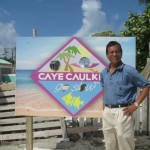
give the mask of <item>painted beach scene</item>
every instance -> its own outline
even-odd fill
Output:
[[[34,71],[35,70],[17,70],[16,75],[17,73],[17,78],[16,85],[17,83],[16,90],[16,104],[15,108],[16,110],[16,114],[20,114],[22,115],[27,114],[25,115],[44,116],[56,116],[58,117],[71,116],[67,111],[48,94],[31,79],[30,76]],[[72,109],[73,107],[75,110],[79,110],[80,106],[82,106],[83,102],[83,100],[76,96],[73,96],[71,92],[62,97],[62,101],[68,106]],[[99,114],[102,106],[101,107],[101,103],[102,101],[94,101],[92,104],[87,107],[87,111],[86,109],[82,111],[79,115],[80,116],[87,116],[91,117],[92,115],[98,117]],[[68,88],[66,83],[64,83],[66,84],[60,83],[64,85],[61,88],[62,91],[66,91],[67,87]],[[80,83],[80,84],[84,85],[81,83]],[[77,86],[80,87],[80,85]]]
[[[96,117],[100,117],[102,114],[102,94],[101,96],[102,88],[100,82],[100,74],[103,69],[108,66],[109,62],[107,62],[105,51],[106,44],[111,40],[115,40],[121,43],[122,46],[125,50],[124,54],[126,59],[123,59],[124,63],[128,63],[133,66],[135,66],[135,45],[135,38],[131,37],[110,37],[112,38],[104,37],[88,37],[84,38],[68,37],[35,37],[37,38],[29,37],[18,37],[16,45],[17,50],[16,57],[16,99],[15,108],[16,114],[20,115],[43,116],[56,116],[62,117],[67,116]]]

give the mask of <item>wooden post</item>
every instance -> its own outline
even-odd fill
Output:
[[[149,94],[142,103],[143,104],[142,111],[142,131],[144,132],[141,132],[147,135],[149,134],[149,131],[148,131],[150,127],[150,126],[149,123],[150,125],[149,117],[150,119],[149,114],[150,114],[149,111],[150,111],[149,106],[150,105],[149,102],[150,104],[149,99],[150,94]],[[147,63],[142,72],[142,75],[150,81],[150,66],[149,68],[150,64],[150,57],[147,61]],[[149,46],[150,48],[150,43]]]
[[[83,117],[79,117],[79,127],[84,127],[84,118]],[[83,138],[83,134],[85,133],[81,132],[79,134],[81,138]]]
[[[93,126],[99,126],[100,128],[100,123],[98,121],[99,118],[93,118]],[[92,134],[93,137],[98,137],[98,133],[99,135],[98,131],[93,131]]]
[[[62,116],[60,119],[61,126],[62,132],[62,133],[63,140],[68,140],[68,138],[66,126],[65,120]]]
[[[148,134],[150,137],[150,92],[147,97],[148,101]],[[147,78],[150,83],[150,71]],[[150,60],[149,59],[149,61],[150,61]]]
[[[33,117],[31,116],[27,116],[26,119],[26,150],[33,150]],[[33,29],[32,32],[32,36],[34,37],[38,36],[36,34],[36,29]]]
[[[26,116],[26,150],[33,150],[33,117],[32,116],[28,116],[27,118]]]
[[[87,126],[91,126],[92,124],[92,119],[90,118],[86,118],[85,126],[86,125]],[[85,135],[88,139],[89,138],[92,136],[92,132],[86,132]]]
[[[2,78],[1,69],[0,67],[0,82],[2,82]]]
[[[140,111],[142,110],[141,105],[140,103],[140,107],[136,110],[135,115],[135,125],[134,123],[135,131],[135,135],[138,136],[141,132],[141,126],[140,121],[143,121],[141,119],[141,115]],[[138,87],[138,92],[137,90],[138,96],[140,94],[140,90]],[[142,105],[143,105],[143,104],[142,103]]]

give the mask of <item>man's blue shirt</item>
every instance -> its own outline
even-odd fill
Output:
[[[149,82],[133,67],[122,63],[112,74],[109,71],[109,67],[106,68],[102,71],[101,76],[101,84],[103,88],[104,86],[104,104],[110,104],[114,105],[121,104],[125,104],[134,103],[136,97],[137,91],[137,87],[142,88],[149,85]]]

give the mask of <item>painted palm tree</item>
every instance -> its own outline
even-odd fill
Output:
[[[66,68],[67,64],[68,66],[67,62],[68,58],[75,58],[75,56],[74,56],[70,53],[65,52],[58,54],[56,58],[57,59],[61,60],[59,61],[63,60],[66,66],[65,67],[64,71],[68,71]],[[73,68],[69,65],[69,68],[70,72],[73,72]]]
[[[79,50],[74,46],[70,46],[66,48],[63,53],[59,54],[56,58],[56,59],[63,60],[65,64],[65,66],[64,71],[68,71],[73,72],[73,69],[70,64],[70,58],[75,58],[75,56],[73,55],[80,54]]]
[[[69,69],[72,68],[70,64],[69,65],[70,60],[71,56],[70,58],[71,54],[77,55],[75,54],[80,54],[79,49],[78,51],[77,47],[73,46],[70,46],[65,49],[65,50],[69,55],[69,56],[66,63],[65,70],[66,71],[68,71],[68,67]],[[72,70],[72,72],[73,72],[73,71]]]

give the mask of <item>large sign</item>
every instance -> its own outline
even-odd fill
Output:
[[[100,82],[100,73],[108,64],[105,54],[105,48],[107,43],[111,40],[117,40],[123,46],[124,55],[130,53],[130,57],[132,57],[130,65],[135,65],[135,44],[135,38],[99,38],[95,37],[85,38],[69,37],[31,38],[23,38],[17,38],[17,68],[16,72],[17,76],[16,84],[17,82],[16,95],[16,114],[22,115],[55,116],[75,116],[96,117],[100,117],[102,112],[102,98],[101,94],[102,88]],[[127,47],[131,47],[127,50],[126,49]],[[130,46],[127,44],[131,44]]]
[[[106,63],[100,58],[88,47],[78,38],[74,37],[65,44],[51,57],[34,72],[31,75],[32,79],[45,91],[65,109],[70,115],[75,116],[88,105],[97,97],[101,95],[102,88],[100,84],[100,70],[105,68],[106,67]]]

